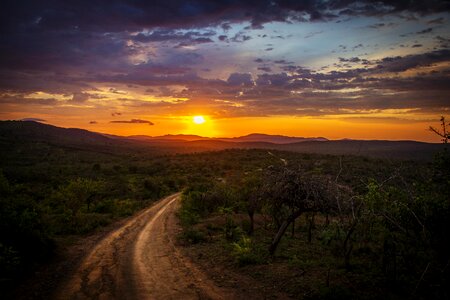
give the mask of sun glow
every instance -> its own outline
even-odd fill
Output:
[[[205,123],[205,120],[203,116],[194,116],[193,118],[193,122],[196,124],[201,124]]]

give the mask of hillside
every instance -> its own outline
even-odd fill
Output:
[[[186,153],[237,148],[246,149],[269,149],[307,153],[312,153],[338,155],[354,155],[398,159],[430,160],[436,152],[443,148],[443,144],[436,144],[413,141],[354,140],[328,140],[322,137],[316,138],[290,137],[278,135],[252,134],[246,136],[231,138],[207,138],[196,135],[167,135],[154,137],[148,136],[133,136],[125,137],[102,134],[75,128],[62,128],[37,122],[23,121],[0,121],[0,142],[5,144],[23,142],[42,142],[54,145],[100,150],[110,152],[133,152],[137,150],[147,152],[150,148],[152,152],[165,153]]]

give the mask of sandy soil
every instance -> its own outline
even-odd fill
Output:
[[[55,299],[225,299],[236,298],[234,292],[218,287],[176,247],[175,238],[181,230],[177,223],[175,212],[178,206],[180,195],[175,194],[156,203],[136,216],[128,220],[120,227],[108,234],[96,244],[74,272],[68,276],[55,293]]]

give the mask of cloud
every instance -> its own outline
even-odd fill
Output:
[[[390,28],[394,27],[398,24],[391,22],[389,23],[377,23],[367,26],[369,28],[375,29]]]
[[[151,42],[165,42],[167,41],[199,43],[206,42],[213,42],[210,38],[216,34],[213,30],[201,31],[193,31],[183,32],[178,30],[172,29],[159,29],[149,32],[141,32],[131,38],[135,41],[146,43]]]
[[[444,19],[443,17],[438,17],[440,18],[436,18],[428,21],[427,24],[443,24],[445,20]]]
[[[267,67],[258,67],[257,69],[261,71],[268,72],[266,73],[272,72],[272,69],[271,68],[266,66]]]
[[[55,28],[62,30],[72,30],[77,29],[81,31],[112,32],[135,31],[145,28],[177,28],[182,27],[195,28],[219,25],[225,30],[230,30],[230,24],[246,21],[250,22],[252,28],[262,28],[263,24],[275,21],[300,21],[307,22],[329,20],[335,19],[339,16],[380,16],[404,13],[419,13],[423,15],[449,11],[449,2],[444,0],[412,1],[395,0],[393,1],[383,0],[375,2],[368,0],[348,0],[314,1],[264,0],[258,1],[256,5],[254,0],[242,0],[238,2],[222,0],[212,2],[208,0],[200,0],[189,2],[182,0],[152,1],[140,1],[118,0],[112,4],[107,0],[94,1],[81,0],[79,1],[67,1],[63,3],[51,1],[30,2],[25,5],[13,1],[3,4],[1,19],[2,23],[2,31],[9,32],[16,29],[15,24],[20,23],[27,27],[33,27],[39,30],[49,30]],[[89,10],[84,9],[89,6]]]
[[[429,27],[431,28],[429,28],[416,32],[416,34],[425,34],[429,33],[433,31],[433,28]]]
[[[319,31],[311,32],[304,36],[305,39],[307,39],[323,33],[323,30]]]
[[[235,42],[241,43],[249,40],[253,38],[252,37],[248,35],[243,34],[242,32],[237,32],[234,37],[230,38],[230,41]]]
[[[96,121],[90,121],[89,124],[98,124],[98,122]]]
[[[139,119],[133,119],[129,120],[118,120],[110,121],[110,123],[116,123],[133,124],[142,124],[155,125],[151,121]]]
[[[228,85],[233,86],[250,86],[254,85],[254,82],[252,78],[252,75],[248,73],[231,73],[227,80]]]
[[[132,115],[129,111],[142,106],[155,108],[155,113],[171,113],[189,111],[190,105],[206,106],[218,114],[239,115],[302,114],[322,115],[332,112],[341,113],[343,109],[375,109],[409,107],[420,109],[448,109],[450,71],[448,67],[450,42],[443,29],[448,19],[449,1],[355,1],[351,0],[309,1],[274,0],[211,1],[207,0],[183,1],[179,0],[153,1],[52,1],[44,0],[19,3],[7,0],[0,11],[0,109],[22,107],[29,109],[54,107],[59,108],[68,103],[82,103],[90,100],[90,106],[112,113],[112,117],[120,116],[116,109]],[[389,29],[401,21],[403,25],[384,32],[388,41],[407,26],[412,40],[402,40],[412,54],[372,59],[368,57],[382,57],[383,39],[358,44],[357,37],[368,32],[367,24],[376,29]],[[322,30],[338,21],[361,32],[349,31],[348,39],[333,38],[326,28],[323,34],[323,48],[314,48],[318,39],[298,40],[320,34]],[[302,21],[306,31],[299,30],[294,37],[288,36],[281,21],[291,25]],[[149,95],[144,99],[145,92],[169,99],[148,101]],[[146,120],[135,119],[130,121],[115,121],[112,123],[139,123]],[[335,48],[340,43],[337,53],[328,55],[330,45]],[[28,96],[37,92],[48,93],[40,98]],[[104,94],[105,101],[92,101]],[[266,44],[265,38],[271,38],[274,44]],[[401,53],[394,44],[392,53]],[[270,26],[277,27],[277,31],[271,31]],[[326,64],[307,67],[322,62]]]
[[[39,122],[47,122],[46,120],[39,118],[22,118],[24,119],[20,119],[20,121],[24,121]]]
[[[0,104],[12,104],[36,106],[45,106],[43,107],[53,106],[58,104],[58,100],[57,100],[53,98],[29,98],[24,94],[19,94],[12,96],[8,94],[1,94],[0,92]]]
[[[78,93],[74,93],[72,97],[71,102],[80,103],[82,103],[88,100],[90,96],[89,94],[80,92],[76,92]]]

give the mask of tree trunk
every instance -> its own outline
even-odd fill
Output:
[[[300,216],[302,212],[300,211],[296,211],[291,214],[281,225],[277,233],[273,239],[270,246],[269,247],[269,252],[272,256],[275,252],[282,237],[285,233],[288,227],[294,220]]]
[[[351,253],[353,249],[353,246],[351,242],[351,236],[353,233],[355,229],[357,224],[357,220],[355,220],[347,232],[345,239],[343,243],[344,261],[344,262],[346,269],[349,269],[350,267],[350,259]]]
[[[291,237],[294,238],[295,234],[295,218],[292,222],[292,228]]]
[[[250,221],[248,233],[248,235],[252,235],[254,230],[254,212],[252,211],[248,211],[248,214]]]
[[[315,226],[315,213],[313,213],[311,217],[308,221],[309,221],[308,236],[308,243],[311,243],[312,239],[312,231]]]

